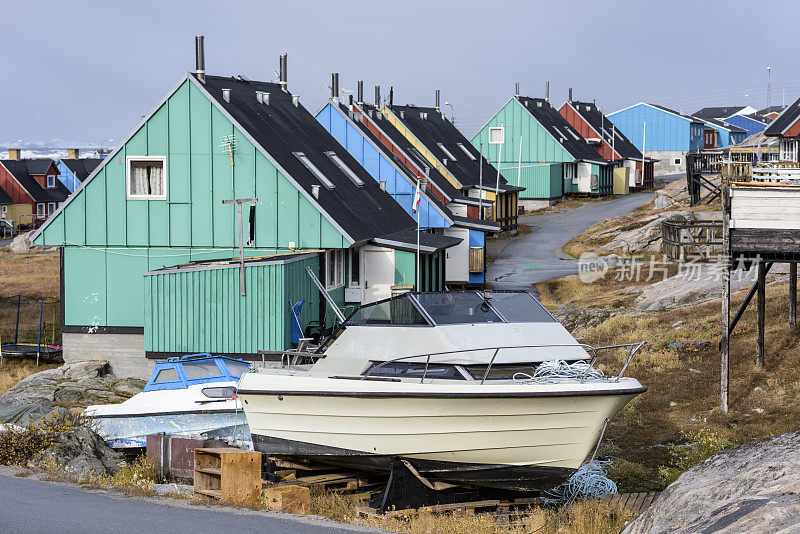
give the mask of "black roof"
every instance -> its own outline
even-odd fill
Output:
[[[50,166],[54,164],[53,160],[46,158],[32,159],[0,160],[0,163],[7,169],[34,200],[36,202],[64,202],[70,193],[68,189],[57,179],[56,179],[54,188],[42,188],[33,176],[46,174]]]
[[[757,111],[757,114],[762,115],[766,115],[775,112],[780,113],[788,106],[782,105],[773,105]]]
[[[579,161],[584,160],[602,162],[603,158],[568,122],[546,99],[517,96],[519,102],[536,120],[574,159]]]
[[[745,108],[747,106],[731,106],[727,107],[709,107],[703,108],[692,114],[695,117],[702,119],[712,118],[717,119],[723,119],[735,114]]]
[[[689,115],[683,113],[661,105],[656,104],[648,103],[648,105],[679,116],[688,119],[693,122],[703,123],[704,121],[696,117]]]
[[[14,202],[10,195],[4,190],[5,189],[0,188],[0,204],[14,204]]]
[[[408,158],[416,162],[423,172],[426,166],[429,170],[429,179],[450,198],[455,199],[462,197],[461,190],[457,188],[435,168],[431,164],[393,124],[375,107],[366,103],[360,105],[361,109],[368,113],[380,130],[387,135],[394,144],[405,153]]]
[[[794,123],[800,116],[800,98],[794,102],[783,110],[783,112],[771,122],[764,132],[766,136],[780,136],[783,131]],[[763,110],[758,113],[770,112],[767,110]],[[772,108],[779,107],[781,106],[772,106]]]
[[[418,107],[411,105],[401,106],[397,105],[388,107],[394,114],[433,155],[440,161],[447,160],[446,166],[461,184],[467,187],[475,187],[481,183],[480,172],[480,162],[481,154],[461,132],[438,111],[431,107]],[[487,159],[483,157],[483,174],[482,183],[485,188],[495,188],[498,171]],[[505,179],[500,174],[500,184],[506,184]],[[445,146],[446,153],[439,145]],[[472,157],[468,156],[465,151],[469,152]]]
[[[573,101],[569,103],[576,112],[586,122],[596,131],[602,135],[602,139],[618,153],[622,159],[640,159],[644,156],[635,146],[618,128],[614,127],[613,122],[599,110],[594,103],[588,102]]]
[[[415,227],[414,229],[407,229],[376,237],[374,240],[377,244],[386,244],[394,248],[412,251],[416,251],[418,234]],[[454,246],[462,242],[462,239],[450,236],[422,231],[419,234],[419,243],[421,252],[431,253]]]
[[[705,122],[730,130],[732,132],[745,133],[748,131],[738,126],[733,125],[721,120],[712,118],[708,118],[704,119],[701,119]]]
[[[284,169],[297,184],[311,196],[313,185],[320,186],[317,204],[356,242],[364,242],[378,236],[416,227],[416,223],[390,195],[381,189],[379,185],[315,118],[299,102],[295,107],[291,94],[282,90],[278,83],[254,81],[207,75],[204,87],[215,101]],[[335,187],[329,190],[294,154],[303,153]],[[326,151],[333,151],[341,160],[364,183],[359,187],[326,155]],[[256,100],[256,91],[270,93],[269,104],[263,104]],[[230,89],[229,103],[222,97],[222,89]]]
[[[62,159],[60,160],[76,177],[82,183],[95,169],[103,160],[103,158],[82,158],[80,159]]]
[[[482,219],[478,219],[467,217],[453,215],[454,225],[487,231],[494,232],[498,232],[501,228],[499,224],[492,220]]]

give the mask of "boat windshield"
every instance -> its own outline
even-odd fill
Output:
[[[246,364],[232,362],[225,360],[225,364],[231,376],[235,378],[240,378],[242,375],[250,370],[250,365]]]
[[[352,325],[427,325],[429,324],[420,312],[408,298],[406,294],[403,297],[386,300],[359,307],[347,320],[347,324]]]
[[[492,307],[498,311],[507,322],[557,322],[533,296],[526,292],[517,292],[505,291],[499,292],[493,291],[489,300]]]
[[[214,359],[209,361],[205,361],[187,362],[183,363],[183,368],[186,375],[189,380],[190,380],[220,376],[221,373]]]

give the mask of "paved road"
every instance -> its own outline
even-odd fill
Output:
[[[186,501],[172,500],[176,505],[159,504],[150,499],[128,497],[87,490],[72,485],[52,483],[0,475],[0,532],[5,534],[74,533],[154,534],[184,532],[199,533],[320,534],[348,534],[379,531],[340,524],[327,520],[256,511],[201,507]]]
[[[533,284],[555,278],[577,273],[577,261],[562,250],[563,245],[598,222],[625,214],[654,198],[654,193],[634,193],[606,201],[587,203],[575,208],[559,212],[546,213],[521,217],[519,221],[532,226],[533,232],[517,239],[497,241],[489,247],[493,262],[487,267],[487,280],[490,286],[499,289],[530,289]],[[658,177],[667,182],[682,178],[682,175]]]

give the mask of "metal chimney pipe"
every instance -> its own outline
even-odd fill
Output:
[[[292,102],[295,107],[298,107],[299,103],[299,95],[292,95]]]
[[[225,102],[229,103],[230,101],[230,89],[228,88],[223,88],[222,91],[222,96],[225,101]]]
[[[520,94],[520,84],[519,82],[515,82],[515,96],[519,96]]]
[[[357,83],[357,102],[358,106],[363,105],[364,101],[363,94],[363,87],[364,83],[361,79]]]
[[[571,102],[573,101],[573,97],[572,88],[570,87],[568,92],[569,96],[568,97],[568,101]]]
[[[390,107],[393,106],[393,86],[390,86],[389,97],[389,105]]]
[[[338,100],[339,92],[339,73],[332,73],[331,78],[331,98]]]
[[[440,108],[440,90],[436,88],[435,93],[435,110],[438,112]]]
[[[205,83],[205,69],[204,46],[204,36],[200,35],[195,37],[196,51],[196,70],[195,72],[198,79],[201,83]]]
[[[376,108],[380,109],[380,87],[379,85],[375,85],[374,90],[375,101],[374,103]]]
[[[546,81],[545,96],[545,101],[549,102],[549,92],[550,86],[549,81]]]
[[[279,58],[279,84],[283,91],[286,92],[288,83],[287,82],[288,78],[287,65],[287,53],[282,53]]]

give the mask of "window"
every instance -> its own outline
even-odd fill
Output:
[[[344,249],[339,249],[337,250],[330,250],[325,253],[326,274],[325,281],[326,289],[331,290],[344,286]]]
[[[7,206],[3,205],[5,206],[2,206],[0,214],[3,217],[1,218],[6,218],[7,214]]]
[[[300,152],[293,152],[294,156],[323,184],[327,189],[334,189],[335,185],[314,165],[304,153]]]
[[[49,202],[47,205],[47,215],[49,216],[53,214],[55,212],[56,208],[56,203],[54,202]]]
[[[423,376],[427,379],[446,379],[465,380],[465,378],[454,365],[442,364],[431,364],[407,362],[391,362],[381,365],[381,362],[376,362],[371,365],[362,374],[366,376],[375,376],[384,377],[421,379]]]
[[[47,188],[54,188],[56,185],[55,181],[57,176],[53,175],[47,175]]]
[[[675,158],[674,161],[674,165],[678,166],[679,165],[681,164],[681,159],[679,158]]]
[[[218,367],[213,359],[212,361],[204,361],[183,363],[184,372],[189,380],[206,378],[220,376],[221,374]]]
[[[349,248],[350,268],[350,281],[349,286],[359,287],[361,286],[360,275],[360,261],[361,257],[359,248]]]
[[[45,203],[40,203],[38,204],[37,205],[37,217],[40,218],[44,218],[45,216],[45,211],[46,207]]]
[[[127,167],[128,199],[154,200],[166,200],[166,158],[162,156],[135,156],[127,159]]]
[[[489,144],[504,144],[504,127],[490,127],[488,133],[488,140]]]
[[[249,209],[248,232],[248,237],[247,246],[255,246],[255,224],[256,206],[252,204]]]
[[[231,398],[236,395],[236,388],[232,386],[223,386],[221,387],[212,387],[204,388],[200,391],[204,394],[203,395],[209,398],[220,399],[224,399]]]
[[[233,377],[240,378],[242,375],[250,370],[250,366],[246,364],[237,363],[226,361],[225,360],[225,364],[229,372]]]
[[[442,294],[430,293],[422,293],[415,297],[437,324],[466,324],[496,322],[503,322],[500,318],[484,301],[477,293],[446,293]]]
[[[780,139],[780,161],[791,161],[793,162],[798,161],[798,143],[796,140],[786,139]]]
[[[347,166],[341,159],[341,158],[332,151],[329,151],[324,154],[329,157],[332,161],[354,184],[360,187],[364,186],[364,182],[356,175],[354,171]]]
[[[456,161],[456,159],[450,151],[441,143],[437,143],[438,146],[443,153],[452,161]]]
[[[461,143],[457,143],[457,145],[470,159],[474,161],[478,158],[473,154]]]
[[[153,383],[159,383],[164,382],[175,381],[179,380],[177,372],[175,368],[171,367],[172,368],[163,369],[158,373]]]
[[[570,128],[565,127],[565,130],[573,136],[573,137],[576,141],[580,140],[580,138],[576,133],[569,129]],[[605,133],[605,130],[602,131]]]

